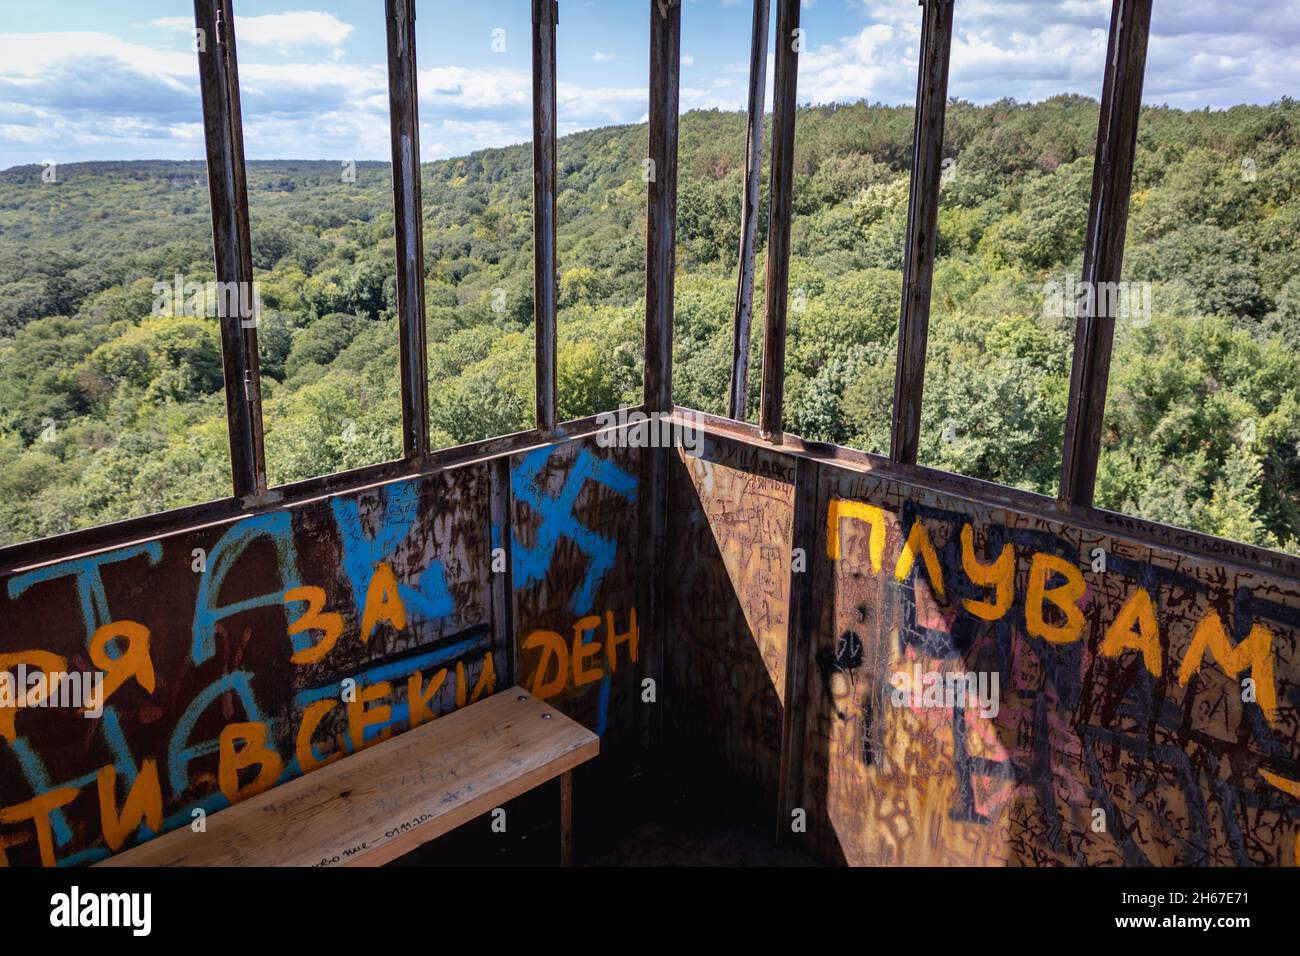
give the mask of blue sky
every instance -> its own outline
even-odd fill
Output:
[[[203,157],[195,54],[191,51],[192,4],[184,0],[0,0],[0,168],[31,162]],[[248,158],[388,159],[383,0],[235,0]],[[417,20],[423,156],[429,160],[530,138],[529,0],[419,0]],[[1157,0],[1145,99],[1190,108],[1271,102],[1300,88],[1300,0]],[[1008,96],[1030,102],[1065,90],[1098,96],[1110,0],[957,0],[950,91],[980,103]],[[804,0],[805,51],[800,58],[800,102],[870,100],[902,105],[913,102],[921,10],[915,0]],[[561,133],[646,118],[649,0],[560,0],[558,109]],[[748,0],[683,0],[682,109],[744,107],[752,6]]]

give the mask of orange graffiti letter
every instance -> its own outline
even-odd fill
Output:
[[[336,742],[336,750],[325,758],[317,757],[312,743],[315,732],[326,715],[337,706],[337,701],[332,699],[316,700],[308,706],[303,715],[295,743],[295,752],[301,771],[305,774],[334,761],[343,756],[343,748]]]
[[[0,654],[0,672],[16,672],[18,666],[24,664],[31,668],[38,669],[46,678],[43,693],[39,690],[28,697],[28,688],[15,686],[16,680],[8,682],[13,693],[14,700],[0,699],[0,735],[11,744],[16,738],[15,716],[21,707],[38,704],[49,695],[52,689],[48,674],[66,672],[67,663],[64,657],[44,651],[30,650]]]
[[[568,647],[563,637],[558,632],[539,630],[531,633],[524,643],[525,650],[540,647],[543,651],[535,672],[531,692],[535,697],[545,700],[563,691],[565,687],[568,668]],[[557,665],[554,679],[547,681],[546,676],[551,669],[552,659]]]
[[[495,690],[496,679],[495,668],[492,654],[489,650],[485,655],[484,662],[471,697],[471,704],[484,695],[491,695]]]
[[[324,612],[326,596],[323,588],[315,586],[304,586],[287,590],[283,597],[284,603],[302,601],[308,604],[308,610],[289,626],[287,634],[291,637],[306,630],[319,630],[322,635],[318,643],[294,652],[290,658],[293,663],[303,665],[315,663],[321,660],[333,649],[344,629],[344,618],[336,612]]]
[[[926,571],[935,592],[939,599],[944,599],[945,593],[941,567],[927,530],[918,518],[913,523],[895,569],[895,577],[899,582],[906,580],[913,567],[917,551],[921,554]]]
[[[1105,657],[1117,657],[1125,650],[1137,650],[1142,652],[1146,666],[1152,676],[1159,677],[1162,672],[1162,654],[1157,623],[1149,594],[1144,588],[1137,588],[1108,628],[1100,648],[1100,654]]]
[[[995,587],[995,600],[991,602],[973,599],[963,599],[962,603],[967,612],[985,621],[996,621],[1004,617],[1011,605],[1014,595],[1015,558],[1012,544],[1005,544],[998,558],[990,564],[983,564],[975,554],[973,528],[969,523],[962,528],[961,537],[963,569],[972,583],[979,587]]]
[[[385,562],[381,562],[374,572],[367,590],[364,613],[361,628],[361,639],[367,642],[375,626],[381,621],[389,621],[397,631],[406,626],[406,614],[404,605],[400,597],[397,582],[391,566]]]
[[[407,701],[409,717],[409,725],[412,729],[436,718],[436,714],[429,705],[441,688],[447,675],[446,667],[436,672],[425,686],[421,673],[417,671],[409,676],[407,682]]]
[[[51,867],[56,865],[52,831],[49,814],[71,802],[79,794],[79,787],[65,787],[42,793],[23,803],[14,805],[0,810],[0,822],[12,824],[31,819],[35,827],[42,866]]]
[[[883,509],[869,504],[836,498],[831,500],[828,507],[827,526],[827,555],[832,560],[838,560],[841,554],[839,526],[841,518],[846,518],[864,521],[870,524],[869,549],[870,569],[878,574],[882,566],[886,527]]]
[[[573,684],[578,687],[597,681],[603,676],[603,671],[599,667],[591,668],[586,667],[586,661],[600,652],[603,645],[598,641],[584,642],[583,637],[585,632],[599,627],[601,620],[599,616],[589,615],[575,622],[573,626],[572,652]]]
[[[135,622],[124,620],[109,623],[96,630],[91,640],[89,651],[92,662],[105,673],[103,695],[104,702],[130,678],[134,677],[139,685],[151,695],[155,687],[155,674],[150,655],[149,645],[150,633],[148,629]],[[116,658],[109,657],[108,645],[117,638],[125,640],[126,646]]]
[[[495,670],[490,650],[485,655],[484,662],[472,693],[468,695],[468,702],[472,703],[477,700],[485,693],[491,693],[495,686]],[[467,684],[466,669],[463,662],[457,662],[456,669],[456,703],[457,709],[464,707],[467,702]]]
[[[1065,644],[1080,638],[1084,624],[1084,616],[1078,604],[1086,592],[1086,584],[1080,571],[1076,566],[1056,556],[1044,553],[1035,553],[1031,563],[1026,604],[1026,628],[1030,635],[1043,638],[1052,643]],[[1060,626],[1047,624],[1043,615],[1043,600],[1049,600],[1066,615],[1066,623]],[[1053,571],[1067,579],[1066,583],[1052,588],[1046,588],[1048,577]]]
[[[97,784],[104,840],[111,850],[118,851],[128,836],[144,822],[155,834],[161,832],[163,824],[163,808],[158,768],[155,760],[146,759],[141,762],[140,770],[119,815],[116,802],[116,768],[112,765],[106,765],[97,773]]]
[[[1234,647],[1229,640],[1219,614],[1211,608],[1196,627],[1189,649],[1180,666],[1178,674],[1179,685],[1184,685],[1199,668],[1207,651],[1229,676],[1236,677],[1248,669],[1256,683],[1256,699],[1267,720],[1272,724],[1277,716],[1277,696],[1274,672],[1273,636],[1267,628],[1258,624],[1253,625],[1246,639]]]
[[[267,746],[268,728],[263,722],[231,723],[222,729],[219,746],[218,780],[221,791],[232,804],[262,792],[275,785],[283,766],[282,759],[277,751]],[[241,789],[239,781],[239,771],[254,764],[259,767],[256,779]],[[244,745],[236,750],[235,740],[241,740]]]
[[[354,700],[347,705],[348,723],[348,731],[353,750],[357,751],[391,737],[392,727],[386,726],[368,742],[365,738],[365,729],[371,726],[387,723],[391,718],[391,706],[385,703],[371,708],[365,707],[368,703],[387,696],[391,693],[391,684],[386,681],[381,681],[359,690]]]
[[[615,632],[614,615],[612,611],[606,611],[606,653],[609,660],[611,673],[616,672],[617,662],[617,649],[620,643],[628,643],[630,661],[635,664],[638,659],[639,631],[637,624],[635,607],[629,610],[629,631],[623,634],[619,634]]]

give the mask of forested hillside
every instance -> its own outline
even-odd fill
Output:
[[[52,184],[37,166],[0,171],[0,542],[13,542],[230,494],[217,321],[159,305],[156,286],[213,279],[206,173],[203,163],[136,162],[60,166]],[[1145,307],[1118,322],[1097,504],[1261,545],[1300,550],[1300,111],[1292,103],[1201,112],[1144,110],[1125,272]],[[1098,105],[1072,95],[1034,104],[950,105],[926,388],[922,463],[1052,495],[1056,492],[1074,322],[1052,291],[1080,274]],[[268,463],[274,484],[395,458],[400,450],[391,185],[386,164],[360,164],[351,183],[334,162],[249,163],[253,250],[263,306],[259,327]],[[786,413],[790,432],[881,453],[888,443],[913,111],[860,104],[799,111]],[[425,165],[423,176],[431,415],[435,443],[448,446],[532,425],[531,146],[526,144]],[[559,142],[560,412],[567,419],[641,401],[646,128],[637,125],[582,132]],[[738,113],[694,112],[681,118],[675,398],[682,405],[722,412],[727,386],[743,169],[744,117]],[[750,393],[757,400],[762,314],[756,317]]]

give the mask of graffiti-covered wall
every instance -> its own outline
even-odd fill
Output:
[[[1179,554],[1039,517],[980,505],[873,475],[869,469],[819,462],[796,473],[791,455],[784,471],[743,442],[717,439],[700,462],[679,453],[670,506],[675,527],[690,529],[695,566],[674,565],[671,641],[683,694],[698,700],[725,688],[708,736],[693,735],[754,785],[759,799],[778,806],[777,826],[825,859],[863,865],[1295,865],[1300,824],[1300,582]],[[773,728],[788,717],[792,728],[780,750],[773,748]],[[716,614],[726,620],[711,630],[695,623]],[[774,633],[770,625],[784,615],[791,625]],[[788,538],[787,583],[779,574]],[[775,575],[762,555],[774,548]]]
[[[511,458],[514,620],[519,666],[519,684],[600,734],[603,748],[636,738],[643,721],[637,695],[639,677],[645,670],[645,608],[637,609],[640,562],[628,558],[638,553],[641,454],[635,449],[601,449],[594,443],[572,443],[557,447],[546,447]]]
[[[527,454],[471,464],[9,574],[0,579],[0,671],[30,680],[18,701],[0,700],[0,865],[73,865],[97,860],[473,701],[516,680],[554,698],[594,730],[618,729],[629,723],[621,678],[632,679],[639,648],[635,615],[637,474],[635,457],[585,438]],[[68,679],[50,694],[51,674],[100,674],[101,699],[70,699]]]
[[[767,450],[709,442],[702,456],[682,455],[670,478],[669,567],[673,569],[669,592],[675,628],[670,642],[673,683],[669,702],[674,733],[683,755],[699,766],[716,752],[735,777],[752,786],[764,809],[774,810],[778,788],[785,691],[795,469],[792,459]]]
[[[0,702],[0,865],[87,864],[518,682],[602,734],[602,762],[657,738],[662,713],[668,766],[725,770],[784,833],[824,859],[859,864],[1090,865],[1094,864],[1295,865],[1300,825],[1300,581],[1223,554],[1180,552],[1055,518],[976,502],[886,477],[864,465],[814,460],[712,433],[698,457],[673,449],[611,448],[589,436],[11,572],[0,578],[0,672],[33,678],[21,703]],[[42,676],[57,673],[99,675],[98,700],[60,700]],[[666,520],[652,536],[646,509]],[[647,598],[658,567],[660,604]]]

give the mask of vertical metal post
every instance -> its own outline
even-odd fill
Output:
[[[232,0],[194,0],[195,22],[213,228],[215,274],[223,294],[217,295],[234,495],[240,498],[265,492],[267,485],[260,397],[260,379],[245,163],[243,146]]]
[[[941,166],[952,33],[953,0],[920,0],[924,10],[919,67],[904,272],[904,280],[899,329],[890,455],[892,461],[914,465],[918,457],[932,281],[937,239],[937,221],[942,170]]]
[[[680,45],[680,0],[650,0],[649,156],[648,179],[644,399],[647,410],[668,411],[672,409],[672,357],[676,227]]]
[[[764,344],[760,412],[760,431],[763,436],[780,442],[783,426],[784,358],[787,320],[793,161],[797,88],[798,53],[803,41],[800,29],[800,0],[778,0],[775,42],[772,155],[770,168],[771,191],[767,246]]]
[[[407,459],[418,459],[429,453],[429,428],[421,185],[415,20],[415,0],[386,0],[387,41],[392,165],[395,211],[396,277],[403,426],[403,453]]]
[[[553,432],[557,423],[557,330],[556,197],[557,189],[556,166],[556,28],[558,21],[558,0],[532,0],[533,146],[533,200],[534,258],[535,407],[537,428]]]
[[[748,367],[755,270],[755,247],[761,188],[761,150],[763,137],[766,73],[770,0],[754,0],[747,122],[746,175],[743,194],[737,292],[734,311],[732,369],[728,414],[733,420],[744,421],[748,399]]]
[[[675,263],[676,198],[680,48],[680,0],[649,0],[650,23],[648,159],[645,168],[648,189],[647,218],[646,311],[644,355],[644,406],[649,411],[669,412],[672,408],[672,357]],[[667,633],[665,591],[667,552],[668,488],[672,456],[678,454],[674,448],[641,449],[641,486],[645,491],[638,522],[638,540],[644,569],[638,587],[646,609],[643,645],[647,672],[656,682],[664,679],[665,642]],[[644,708],[643,741],[648,746],[658,741],[662,732],[662,708]]]
[[[1076,328],[1059,497],[1065,503],[1088,507],[1093,502],[1114,330],[1114,297],[1096,295],[1097,290],[1120,281],[1129,208],[1152,5],[1152,0],[1114,0],[1107,56],[1081,285],[1077,306]]]

